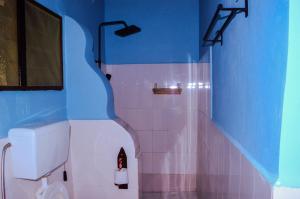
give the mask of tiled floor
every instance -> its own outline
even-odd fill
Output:
[[[173,192],[171,193],[143,193],[142,199],[198,199],[197,197],[197,193],[193,192]]]

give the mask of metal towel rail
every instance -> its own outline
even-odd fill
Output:
[[[246,18],[248,17],[248,0],[245,0],[245,7],[243,8],[224,8],[223,4],[219,4],[216,11],[203,39],[205,47],[207,45],[214,45],[217,43],[221,43],[222,46],[223,42],[223,34],[230,23],[235,17],[237,14],[244,13]],[[213,38],[211,35],[218,21],[222,19],[222,20],[225,19],[223,24],[222,24],[221,28],[217,30],[215,35]],[[219,14],[223,11],[229,12],[231,13],[225,16],[221,16],[221,14]]]

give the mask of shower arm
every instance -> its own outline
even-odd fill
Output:
[[[120,20],[118,21],[104,22],[100,23],[100,28],[104,26],[108,26],[121,25],[125,25],[123,26],[128,27],[127,23],[124,21]]]
[[[98,35],[98,60],[95,60],[95,61],[98,65],[98,66],[101,70],[101,60],[102,62],[101,58],[102,48],[101,49],[102,43],[102,33],[101,35],[102,31],[102,27],[109,26],[122,25],[126,27],[128,27],[127,23],[125,21],[121,21],[121,20],[119,21],[103,22],[99,24]]]

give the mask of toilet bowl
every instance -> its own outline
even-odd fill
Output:
[[[62,182],[56,182],[49,185],[45,186],[44,185],[37,191],[36,196],[37,199],[69,199],[69,196],[67,190],[65,186]]]

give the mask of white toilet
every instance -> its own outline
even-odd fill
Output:
[[[13,173],[15,178],[27,180],[39,180],[42,176],[42,185],[36,193],[36,199],[70,199],[66,188],[63,182],[55,182],[48,185],[47,180],[47,176],[51,174],[51,172],[66,162],[68,157],[70,137],[70,128],[69,123],[66,121],[51,124],[12,129],[9,132],[9,138],[12,145],[12,151]]]
[[[44,178],[42,180],[42,186],[36,193],[36,198],[39,199],[69,199],[69,196],[67,190],[65,186],[62,182],[56,182],[49,185],[47,184],[47,180],[48,179]]]

